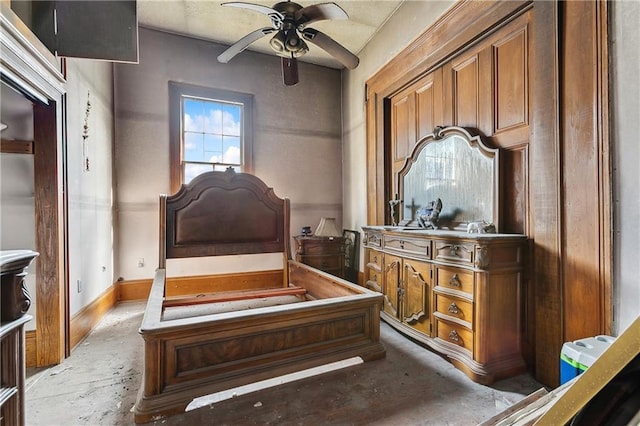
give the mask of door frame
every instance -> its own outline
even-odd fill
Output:
[[[36,367],[58,364],[65,358],[67,337],[66,326],[68,322],[66,293],[67,283],[64,241],[66,226],[64,213],[62,167],[63,162],[62,147],[62,103],[65,81],[59,61],[22,22],[11,9],[8,2],[3,1],[0,5],[1,11],[0,23],[3,34],[0,57],[0,71],[3,81],[17,90],[34,102],[34,186],[36,250],[40,253],[36,263],[36,328],[35,351]]]

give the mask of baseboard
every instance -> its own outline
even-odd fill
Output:
[[[84,339],[96,325],[105,314],[117,304],[118,300],[118,286],[112,285],[100,296],[91,303],[78,312],[71,320],[70,325],[70,347],[72,349]]]
[[[25,367],[37,367],[37,349],[36,330],[29,330],[25,332]]]
[[[120,281],[116,283],[118,290],[118,299],[120,302],[129,301],[147,300],[153,280],[151,279],[143,279],[141,280],[134,280]]]

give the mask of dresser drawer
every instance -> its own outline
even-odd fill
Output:
[[[474,259],[474,244],[439,240],[434,242],[434,258],[437,260],[458,263],[468,265],[473,265]]]
[[[467,350],[471,353],[473,353],[473,332],[467,328],[456,324],[441,320],[437,320],[437,337],[444,341],[461,347]]]
[[[436,311],[445,316],[455,318],[469,323],[472,328],[473,318],[473,304],[470,302],[460,298],[450,297],[447,295],[435,293],[436,303]]]
[[[378,270],[381,270],[383,262],[383,254],[379,252],[371,250],[369,250],[367,262],[367,267],[372,267]]]
[[[381,273],[372,269],[368,269],[368,278],[366,283],[366,287],[370,289],[375,291],[382,292],[382,286]]]
[[[297,252],[302,255],[336,255],[344,253],[344,247],[343,240],[344,239],[340,238],[335,240],[328,240],[321,242],[314,242],[308,241],[303,244],[299,244],[297,248]]]
[[[339,256],[301,256],[301,262],[321,270],[337,269],[341,269],[341,262],[342,258]]]
[[[436,267],[436,285],[445,289],[460,291],[468,294],[472,297],[474,290],[474,276],[473,272],[452,268],[440,267]]]
[[[384,241],[384,250],[392,250],[401,254],[417,256],[426,259],[431,259],[431,241],[427,239],[416,239],[408,238],[392,235],[386,235]]]
[[[364,229],[364,239],[363,244],[365,247],[382,248],[382,234],[378,231],[373,231]]]

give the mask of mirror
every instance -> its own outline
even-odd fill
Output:
[[[420,140],[398,175],[399,200],[397,213],[400,226],[423,226],[420,219],[421,213],[435,201],[441,200],[442,206],[437,222],[437,229],[464,230],[469,222],[483,221],[493,223],[498,230],[498,200],[499,189],[498,150],[487,147],[478,136],[471,136],[465,129],[457,127],[435,128],[434,133]]]

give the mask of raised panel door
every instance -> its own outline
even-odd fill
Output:
[[[463,127],[478,128],[479,106],[479,73],[478,56],[474,55],[461,61],[452,66],[453,78],[454,111],[455,115],[454,119],[455,125]]]
[[[385,312],[394,317],[398,318],[399,302],[399,297],[400,283],[402,271],[402,259],[398,257],[390,255],[385,255],[384,261],[385,261],[383,284],[384,304],[383,308]]]
[[[430,287],[431,267],[428,263],[404,259],[404,272],[402,298],[403,307],[402,310],[402,321],[408,324],[419,331],[429,336],[431,335],[431,306]]]
[[[406,157],[409,156],[412,147],[415,142],[415,95],[412,93],[398,99],[394,99],[392,105],[392,137],[394,144],[394,153],[393,160],[403,162]]]
[[[436,110],[436,89],[434,86],[434,80],[432,74],[424,78],[423,84],[416,90],[416,114],[418,134],[417,135],[416,141],[432,133],[434,128],[437,124],[434,117]]]
[[[494,59],[495,103],[495,133],[519,126],[528,125],[528,97],[527,48],[527,27],[524,27],[493,44]]]

